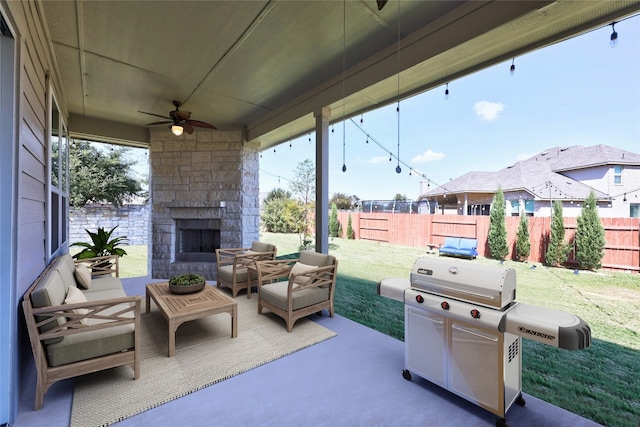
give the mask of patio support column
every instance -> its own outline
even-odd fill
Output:
[[[464,215],[468,215],[468,193],[465,193],[464,196],[463,214]]]
[[[328,254],[328,181],[329,147],[329,126],[330,112],[328,108],[323,108],[313,113],[317,122],[315,128],[316,138],[316,222],[315,229],[316,241],[315,248],[316,252]]]

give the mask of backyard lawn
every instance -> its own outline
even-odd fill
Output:
[[[546,267],[538,263],[533,270],[532,264],[506,261],[503,266],[513,268],[517,271],[517,301],[566,311],[578,315],[591,326],[593,342],[588,349],[577,351],[558,349],[523,338],[523,391],[546,401],[604,425],[638,427],[640,418],[640,291],[640,275],[603,271],[595,273]],[[330,240],[329,252],[339,259],[335,307],[338,314],[399,339],[404,339],[404,304],[376,295],[376,284],[382,278],[395,276],[408,277],[415,258],[426,255],[426,249],[399,246],[367,241],[339,239]],[[146,246],[127,246],[128,256],[121,258],[121,277],[146,276]],[[274,243],[278,248],[278,255],[297,253],[300,243],[298,235],[262,233],[259,240]],[[496,260],[479,258],[473,262],[498,265]]]

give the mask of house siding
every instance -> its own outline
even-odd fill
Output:
[[[17,186],[17,198],[11,198],[12,211],[16,212],[15,223],[2,223],[2,233],[17,235],[11,250],[15,257],[15,275],[11,275],[10,283],[1,284],[11,287],[14,300],[11,309],[16,322],[10,324],[2,323],[1,335],[10,337],[8,341],[13,362],[9,367],[11,373],[1,377],[3,391],[9,382],[10,396],[2,396],[8,403],[8,414],[0,413],[0,424],[6,423],[11,424],[16,415],[18,398],[22,387],[36,387],[32,384],[19,380],[35,369],[20,305],[20,301],[24,293],[45,267],[50,258],[47,252],[48,171],[47,128],[47,74],[55,70],[42,24],[44,20],[40,13],[37,2],[31,1],[15,2],[5,2],[0,5],[2,13],[14,32],[16,52],[15,98],[17,117],[16,136],[13,142],[17,156],[13,178]],[[60,105],[61,113],[66,109]]]

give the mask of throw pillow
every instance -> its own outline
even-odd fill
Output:
[[[85,289],[89,289],[91,284],[91,272],[87,266],[83,264],[77,264],[74,274],[77,282],[81,287]]]
[[[300,284],[304,284],[310,277],[304,274],[319,267],[310,265],[299,263],[301,262],[296,262],[292,268],[289,274],[289,278],[295,275],[294,283]]]
[[[68,292],[66,297],[64,301],[65,304],[71,304],[78,303],[87,302],[86,296],[77,288],[73,286],[69,286]],[[87,309],[80,308],[71,310],[76,314],[83,315],[88,313],[90,311]],[[79,320],[82,324],[86,324],[86,319]]]

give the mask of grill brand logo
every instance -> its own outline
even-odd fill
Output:
[[[520,326],[518,330],[523,333],[535,336],[553,341],[557,338],[556,337],[552,335],[538,331],[533,330]]]

